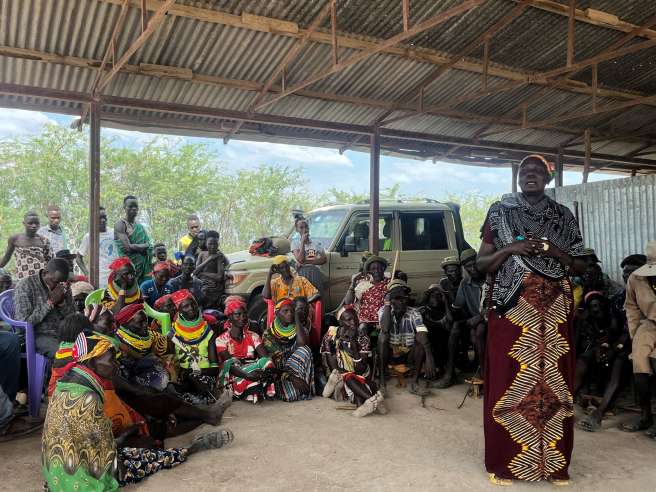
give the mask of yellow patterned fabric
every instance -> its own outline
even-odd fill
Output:
[[[505,429],[519,451],[509,461],[506,466],[514,479],[533,481],[561,478],[558,473],[566,474],[571,451],[572,436],[573,398],[569,379],[573,373],[573,357],[569,340],[573,302],[571,288],[568,279],[550,280],[528,272],[524,277],[522,293],[515,307],[506,312],[503,327],[490,323],[490,331],[506,330],[510,333],[513,327],[519,328],[519,335],[512,344],[507,356],[516,361],[519,368],[510,384],[492,408],[492,418]],[[488,370],[493,379],[494,364]],[[495,349],[489,345],[488,352]],[[567,435],[564,443],[558,444]]]
[[[42,438],[42,471],[50,491],[109,491],[118,489],[116,478],[116,448],[111,423],[104,415],[102,397],[96,391],[81,384],[60,381],[52,398],[49,403]]]

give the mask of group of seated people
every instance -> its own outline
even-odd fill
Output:
[[[413,296],[403,271],[388,272],[387,259],[365,253],[359,272],[353,276],[339,308],[328,314],[312,308],[322,295],[323,281],[318,267],[326,261],[324,248],[310,240],[308,223],[299,217],[295,223],[300,239],[293,245],[293,257],[275,256],[261,296],[273,305],[273,317],[263,327],[249,318],[247,304],[241,296],[223,296],[228,261],[218,249],[218,235],[201,231],[191,236],[179,261],[168,260],[164,245],[156,245],[148,279],[143,276],[143,263],[136,265],[131,254],[112,259],[102,295],[90,302],[93,285],[72,277],[72,258],[56,256],[36,271],[20,279],[15,288],[16,318],[34,325],[36,350],[50,360],[49,400],[43,435],[43,473],[50,490],[68,490],[85,481],[103,490],[138,481],[160,469],[178,465],[192,452],[221,447],[234,439],[229,430],[206,433],[195,439],[188,448],[164,449],[164,439],[190,431],[202,423],[218,425],[226,408],[237,398],[254,403],[272,399],[290,402],[311,399],[315,394],[351,403],[354,417],[389,413],[385,403],[387,377],[411,375],[408,391],[424,398],[432,388],[444,389],[456,383],[458,372],[472,374],[470,381],[480,385],[485,368],[486,321],[486,277],[476,269],[477,254],[472,248],[442,260],[443,277],[419,296]],[[649,354],[635,347],[636,340],[651,336],[638,331],[636,323],[643,320],[640,295],[609,280],[593,250],[586,253],[588,268],[582,277],[572,279],[574,300],[577,306],[577,366],[574,393],[580,403],[593,404],[590,413],[577,424],[588,432],[600,429],[602,419],[626,382],[634,340],[633,365],[642,414],[640,421],[623,426],[626,431],[652,430],[650,379]],[[14,402],[18,386],[20,338],[0,330],[0,439],[29,433],[35,426],[20,416],[24,409]],[[648,261],[646,255],[631,255],[621,262],[625,281]],[[0,268],[0,292],[13,286],[10,274]],[[126,218],[133,217],[136,200],[126,200]],[[35,226],[26,215],[26,235]],[[126,220],[124,234],[134,224]]]

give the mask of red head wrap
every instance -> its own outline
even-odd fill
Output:
[[[277,312],[283,307],[287,305],[293,305],[293,300],[289,299],[290,298],[286,298],[281,300],[275,305],[275,312]]]
[[[154,309],[159,310],[170,298],[171,300],[171,294],[165,294],[156,300],[154,304]]]
[[[228,301],[225,306],[224,313],[226,316],[230,316],[235,311],[240,308],[245,310],[247,306],[244,300],[238,297],[234,297]]]
[[[116,272],[117,271],[124,266],[130,264],[131,266],[131,260],[127,257],[119,257],[114,260],[109,266],[109,268],[112,272]]]
[[[181,289],[171,294],[171,299],[177,308],[179,308],[180,304],[186,299],[190,298],[194,298],[192,293],[187,289]]]
[[[166,261],[161,261],[156,263],[153,267],[152,273],[154,276],[154,274],[164,270],[170,271],[170,264]]]
[[[115,321],[120,325],[124,325],[124,324],[129,322],[138,312],[143,311],[144,307],[143,303],[134,303],[126,306],[119,311],[114,317]]]

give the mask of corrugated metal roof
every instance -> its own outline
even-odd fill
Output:
[[[107,95],[247,112],[256,96],[253,87],[264,85],[298,39],[291,35],[244,28],[169,14],[148,41],[130,57],[130,73],[120,72],[103,92]],[[433,50],[409,51],[410,57],[381,52],[306,87],[319,97],[300,92],[257,110],[262,114],[370,126],[396,104],[417,105],[408,92],[440,66],[418,58],[429,52],[433,58],[454,56],[517,5],[511,0],[489,0],[479,7],[447,21],[405,42],[404,47]],[[460,117],[421,113],[392,124],[388,128],[470,140],[480,133],[499,130],[497,118],[515,118],[519,123],[521,102],[531,98],[527,113],[528,122],[546,120],[589,107],[590,96],[566,90],[529,85],[455,104],[460,97],[480,91],[482,75],[471,70],[450,69],[424,91],[423,107],[444,106],[460,113]],[[122,8],[105,0],[3,0],[0,4],[0,45],[98,62],[103,57]],[[490,41],[491,65],[500,72],[511,70],[512,77],[562,66],[565,62],[567,17],[530,7]],[[580,131],[587,127],[613,134],[648,128],[656,118],[655,106],[638,106],[627,110],[573,119],[559,125],[562,129],[517,129],[488,137],[491,142],[555,147],[572,138],[571,130]],[[0,54],[0,82],[87,93],[97,73],[93,68],[77,66],[79,60],[48,63]],[[374,43],[403,31],[400,0],[337,0],[338,34]],[[282,0],[178,0],[177,4],[218,11],[237,16],[246,13],[297,23],[301,29],[307,28],[325,5],[325,1]],[[656,92],[656,47],[599,65],[599,85],[605,89]],[[105,107],[109,113],[122,116],[121,125],[140,116],[151,128],[159,117],[164,127],[181,131],[201,131],[204,124],[211,135],[216,125],[221,135],[227,131],[217,118]],[[332,47],[327,43],[309,42],[286,69],[286,87],[292,86],[331,66]],[[577,21],[575,37],[575,60],[593,57],[624,36],[622,32]],[[608,10],[626,21],[640,23],[656,12],[656,2],[602,0],[593,2],[579,1],[576,7]],[[324,139],[331,144],[353,140],[353,136],[326,131],[293,129],[263,124],[242,127],[249,138],[256,138],[257,130],[267,127],[271,138]],[[190,70],[195,77],[231,79],[229,85],[134,73],[142,63]],[[463,0],[411,0],[410,22],[411,26],[460,4]],[[68,112],[79,110],[81,104],[42,98],[0,96],[0,103]],[[116,53],[118,57],[141,33],[141,11],[131,6],[117,41]],[[605,153],[623,155],[640,147],[640,142],[619,140],[594,144]],[[422,156],[443,152],[445,143],[414,142],[414,147]],[[506,76],[490,76],[487,83],[490,90],[508,83]],[[340,45],[338,55],[340,63],[360,52]],[[574,76],[574,81],[590,83],[589,69]],[[601,108],[627,99],[599,98]],[[465,62],[480,62],[480,47]],[[324,31],[330,27],[328,18],[321,24]],[[647,132],[645,138],[656,138],[656,132]],[[408,113],[394,112],[391,119]],[[351,102],[333,99],[347,96]]]

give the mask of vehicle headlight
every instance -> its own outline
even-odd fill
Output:
[[[227,273],[232,277],[227,278],[226,287],[233,287],[238,285],[244,281],[249,275],[247,271],[231,271]]]

